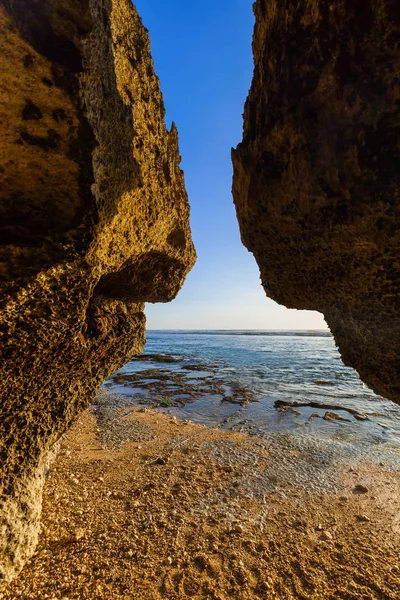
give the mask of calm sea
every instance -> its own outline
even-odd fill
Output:
[[[177,417],[208,425],[233,429],[261,435],[274,431],[296,430],[339,440],[381,444],[400,449],[400,407],[376,395],[362,383],[354,370],[343,365],[331,334],[326,331],[148,331],[144,354],[152,360],[135,360],[127,364],[104,384],[109,390],[123,396],[129,402],[156,407]],[[172,362],[162,362],[163,356],[171,357]]]

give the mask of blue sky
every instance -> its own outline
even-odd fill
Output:
[[[183,168],[191,207],[191,226],[198,259],[177,299],[168,304],[147,305],[148,329],[306,329],[327,327],[320,313],[289,310],[267,299],[261,286],[258,269],[253,257],[241,243],[231,193],[232,169],[229,150],[241,140],[243,106],[250,85],[252,73],[251,38],[254,21],[251,0],[172,0],[136,0],[135,4],[150,35],[152,52],[156,70],[160,78],[167,114],[167,126],[174,120],[178,127]]]

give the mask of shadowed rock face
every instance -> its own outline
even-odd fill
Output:
[[[167,302],[176,295],[195,259],[189,228],[189,214],[175,126],[168,132],[165,126],[163,102],[150,54],[148,35],[129,0],[0,0],[0,128],[2,141],[0,149],[0,581],[11,579],[32,553],[37,540],[44,474],[50,449],[80,411],[88,405],[102,381],[142,349],[145,339],[144,302]]]
[[[400,403],[400,45],[400,12],[397,0],[278,0],[258,0],[254,6],[256,23],[253,41],[254,77],[245,108],[243,141],[233,153],[234,174],[233,193],[243,242],[256,258],[267,295],[290,308],[316,310],[324,313],[345,363],[357,369],[362,379],[378,393]]]

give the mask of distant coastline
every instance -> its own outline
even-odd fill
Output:
[[[260,330],[256,329],[252,330],[245,329],[243,330],[239,329],[235,330],[227,329],[212,329],[208,330],[204,329],[199,330],[195,329],[148,329],[147,333],[167,334],[171,335],[175,334],[180,335],[187,333],[188,334],[207,335],[236,335],[259,336],[298,336],[321,337],[333,337],[329,329],[323,330],[275,330],[271,329],[265,330]]]

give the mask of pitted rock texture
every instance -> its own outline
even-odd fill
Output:
[[[254,77],[245,108],[243,141],[233,152],[234,175],[233,192],[243,242],[256,258],[267,295],[290,308],[316,310],[324,313],[345,363],[357,369],[362,379],[378,393],[400,403],[400,12],[397,0],[296,0],[257,0],[254,5],[256,23],[253,41]]]
[[[0,345],[0,580],[10,580],[34,551],[39,527],[41,493],[49,451],[81,410],[89,404],[101,382],[142,349],[145,339],[144,302],[167,302],[176,295],[195,259],[189,226],[189,210],[180,160],[176,127],[166,130],[163,100],[151,58],[148,34],[130,0],[0,0],[0,62],[2,77],[0,101]]]

